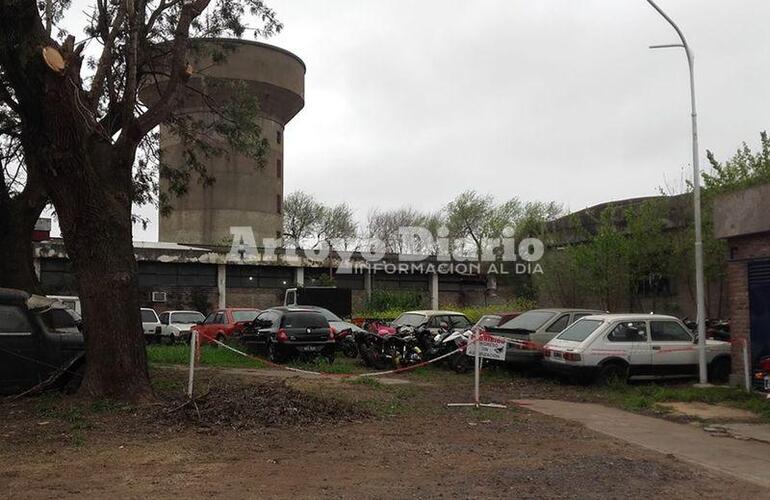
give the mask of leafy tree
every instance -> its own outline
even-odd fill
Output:
[[[706,197],[711,198],[722,193],[746,188],[754,185],[770,182],[770,139],[766,131],[760,133],[760,151],[754,153],[745,142],[730,159],[723,163],[719,162],[711,151],[707,151],[707,156],[712,172],[705,171],[702,175]]]
[[[431,250],[419,248],[415,242],[402,241],[398,228],[407,227],[421,227],[429,225],[429,217],[410,207],[403,207],[398,209],[386,210],[374,209],[369,213],[367,223],[367,232],[369,237],[376,238],[384,243],[386,251],[392,253],[415,253]]]
[[[354,220],[354,215],[352,210],[346,202],[328,207],[323,207],[320,219],[316,227],[316,234],[317,244],[323,241],[332,246],[333,240],[342,240],[346,246],[350,241],[356,237],[357,229],[357,225]]]
[[[575,252],[576,265],[583,273],[587,288],[592,292],[606,310],[616,310],[621,304],[621,300],[626,294],[629,287],[628,270],[628,242],[616,225],[616,210],[611,207],[602,212],[597,234],[587,243],[576,247]]]
[[[301,191],[295,191],[286,196],[283,206],[283,229],[284,235],[289,242],[301,249],[303,242],[314,235],[317,227],[321,222],[324,216],[325,207],[311,195]]]
[[[483,195],[471,190],[458,195],[446,208],[448,227],[452,237],[471,241],[477,261],[481,262],[484,249],[495,240],[501,237],[503,230],[506,226],[514,226],[522,214],[522,203],[515,198],[501,204],[497,204],[492,195]]]
[[[55,34],[56,22],[68,13],[69,1],[0,0],[0,63],[2,123],[12,125],[10,133],[19,136],[27,172],[27,185],[45,192],[53,203],[77,280],[84,313],[88,361],[81,391],[92,397],[109,397],[122,400],[145,400],[152,397],[140,322],[135,259],[132,244],[132,203],[144,199],[153,187],[146,169],[156,165],[174,193],[183,194],[186,183],[197,177],[203,182],[214,182],[205,170],[203,158],[235,150],[259,160],[264,157],[267,142],[260,138],[257,103],[245,93],[234,93],[231,102],[220,102],[200,84],[207,68],[197,68],[189,62],[198,59],[216,64],[226,59],[227,44],[192,44],[190,37],[242,36],[247,30],[246,23],[256,18],[255,35],[269,35],[281,29],[273,11],[260,0],[94,0],[85,7],[88,16],[79,40],[59,28]],[[152,133],[161,124],[181,140],[186,162],[177,168],[152,162]],[[198,95],[207,108],[207,113],[188,113],[179,104],[187,93]],[[155,99],[140,100],[140,92],[152,89]]]

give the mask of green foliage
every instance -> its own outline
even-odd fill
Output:
[[[706,195],[712,197],[719,194],[746,188],[759,184],[770,182],[770,139],[766,131],[760,133],[760,152],[754,153],[745,142],[732,158],[723,163],[718,162],[711,151],[707,151],[707,157],[713,172],[704,172],[702,176]]]
[[[416,291],[394,290],[373,290],[370,298],[365,302],[364,310],[368,311],[377,312],[392,310],[402,310],[418,309],[422,307],[423,301],[422,293]]]
[[[442,304],[439,308],[443,310],[449,310],[459,312],[465,315],[474,323],[482,316],[486,314],[493,314],[518,311],[522,312],[536,307],[536,303],[530,299],[524,298],[519,298],[510,303],[482,306],[460,306],[452,304]],[[390,321],[396,318],[405,311],[420,309],[420,306],[408,306],[406,307],[394,307],[382,309],[365,309],[356,313],[358,317],[377,318],[386,321]]]
[[[467,306],[443,305],[439,308],[451,310],[463,313],[470,321],[474,323],[484,315],[489,314],[493,314],[509,312],[521,312],[536,308],[536,303],[530,299],[520,298],[510,303],[482,306]]]
[[[642,385],[619,384],[611,385],[608,391],[608,399],[613,403],[626,409],[634,411],[655,409],[656,404],[666,402],[702,402],[710,404],[720,404],[753,412],[761,416],[764,421],[770,422],[770,402],[757,393],[747,393],[741,389],[724,387],[695,388],[695,387],[672,386],[648,384]]]
[[[341,247],[350,240],[356,237],[357,227],[352,209],[345,203],[329,206],[317,201],[313,195],[300,191],[295,191],[286,196],[283,205],[283,233],[288,242],[300,248],[317,245],[322,242],[332,243],[334,247]],[[333,240],[342,240],[342,245]]]
[[[242,356],[225,348],[201,345],[200,362],[200,366],[223,367],[262,368],[266,366],[260,361]],[[179,364],[186,365],[189,363],[190,349],[188,345],[149,345],[147,348],[147,354],[149,362],[168,364]]]

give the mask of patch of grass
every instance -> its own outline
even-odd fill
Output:
[[[399,385],[381,385],[388,391],[389,397],[385,399],[366,400],[359,402],[363,407],[374,414],[380,416],[392,416],[401,415],[416,406],[409,404],[409,400],[414,398],[417,393],[417,389],[411,386]]]
[[[348,374],[363,373],[363,367],[356,363],[355,360],[351,360],[344,358],[337,358],[334,363],[329,363],[324,357],[318,357],[314,360],[309,362],[304,362],[295,360],[286,365],[290,367],[305,370],[318,372],[340,374]]]
[[[653,410],[658,403],[669,402],[700,402],[712,404],[719,404],[749,411],[759,415],[765,422],[770,422],[770,401],[755,393],[750,394],[738,388],[724,387],[718,387],[698,388],[689,386],[639,385],[613,384],[607,390],[607,396],[610,402],[628,410],[634,411]]]
[[[244,368],[262,368],[266,365],[261,361],[246,357],[229,350],[222,347],[214,347],[207,345],[201,346],[200,361],[200,366]],[[189,364],[190,347],[186,345],[147,345],[147,352],[149,361],[154,363],[175,364],[181,364],[185,365]]]
[[[352,379],[346,381],[352,384],[365,386],[373,388],[383,388],[384,384],[375,377],[360,377]]]

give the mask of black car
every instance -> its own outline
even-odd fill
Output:
[[[294,357],[313,359],[320,355],[324,357],[331,363],[335,358],[335,343],[333,331],[324,315],[315,310],[298,307],[278,307],[263,311],[248,325],[244,329],[240,340],[252,353],[266,353],[269,360],[275,362],[281,362]]]
[[[67,312],[46,304],[32,306],[28,304],[29,295],[22,291],[7,289],[0,289],[0,393],[11,394],[23,391],[49,379],[58,373],[57,382],[65,382],[79,376],[79,371],[84,361],[84,339],[73,321],[62,322],[61,319],[73,318]],[[56,329],[47,327],[48,322],[55,323]]]

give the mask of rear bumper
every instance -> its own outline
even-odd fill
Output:
[[[509,346],[506,350],[506,363],[521,365],[535,365],[541,362],[543,355],[541,351],[532,349],[524,349],[512,348]]]
[[[336,348],[336,341],[288,341],[286,342],[276,342],[275,344],[277,351],[283,354],[295,353],[320,354],[329,354],[335,352]],[[255,335],[247,335],[240,336],[239,341],[246,347],[249,352],[255,353],[266,348],[266,344]]]
[[[585,378],[589,378],[594,376],[596,372],[596,367],[576,364],[570,364],[552,361],[546,358],[541,361],[546,370],[550,372],[571,377]]]

